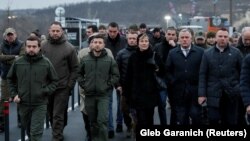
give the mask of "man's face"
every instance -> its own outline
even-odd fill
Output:
[[[26,48],[25,46],[26,53],[30,55],[31,56],[37,55],[40,50],[40,47],[38,45],[38,41],[33,41],[27,40],[26,43]]]
[[[205,38],[195,38],[195,41],[196,45],[201,46],[205,45]]]
[[[100,52],[105,46],[104,40],[101,38],[94,38],[91,47],[92,45],[92,49],[96,52]]]
[[[127,41],[129,46],[136,46],[137,44],[137,37],[138,35],[137,34],[129,33],[127,35]]]
[[[192,41],[192,36],[190,32],[186,31],[182,32],[180,32],[179,37],[179,41],[180,45],[184,48],[187,48],[191,45]]]
[[[234,47],[237,47],[239,39],[237,36],[236,38],[232,38],[232,44],[230,44]]]
[[[219,30],[218,32],[217,30],[216,37],[216,41],[218,46],[222,48],[224,48],[228,45],[229,41],[229,33],[227,31]]]
[[[160,38],[161,34],[161,33],[157,31],[158,32],[153,33],[153,36],[156,38]]]
[[[165,33],[166,40],[168,41],[172,40],[176,41],[177,35],[176,36],[176,31],[174,30],[167,30]]]
[[[86,32],[87,37],[90,37],[93,33],[93,32],[92,28],[88,28],[87,27]]]
[[[244,46],[250,46],[250,31],[245,31],[245,33],[243,33],[242,38],[242,39]]]
[[[140,28],[139,31],[140,29],[140,34],[146,33],[146,30],[148,29],[144,28]]]
[[[99,33],[102,34],[106,34],[107,30],[106,32],[106,29],[99,29]]]
[[[60,38],[61,38],[61,37],[63,33],[63,31],[60,25],[58,25],[52,24],[49,30],[49,34],[52,39],[56,40]]]
[[[16,40],[17,36],[16,33],[9,33],[5,36],[5,40],[10,43],[12,43]]]
[[[118,28],[117,27],[113,27],[109,26],[108,29],[108,34],[111,39],[115,39],[119,33]]]

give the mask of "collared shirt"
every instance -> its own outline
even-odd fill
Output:
[[[187,47],[189,48],[185,48],[181,47],[182,53],[183,51],[184,56],[187,56],[191,48],[191,46]]]
[[[225,48],[222,48],[216,45],[216,48],[219,49],[220,52],[224,52]]]

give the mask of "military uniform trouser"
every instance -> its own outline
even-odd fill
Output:
[[[44,122],[46,115],[47,109],[47,105],[39,105],[33,106],[21,104],[19,106],[19,113],[21,118],[21,122],[22,126],[26,131],[30,141],[42,141],[42,137],[44,128]]]
[[[109,110],[108,112],[109,100],[110,96],[107,94],[108,95],[100,96],[86,96],[85,99],[85,107],[87,111],[89,118],[90,122],[91,132],[92,141],[108,141],[108,119]]]
[[[63,131],[65,126],[65,113],[68,112],[64,109],[66,109],[68,105],[69,96],[69,92],[66,88],[64,89],[58,89],[50,96],[49,97],[48,112],[50,120],[52,124],[52,129],[53,141],[60,141],[64,139],[63,135]]]

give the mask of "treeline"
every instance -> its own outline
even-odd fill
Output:
[[[119,0],[121,1],[105,2],[81,3],[66,5],[62,5],[65,9],[66,13],[65,14],[66,17],[95,18],[99,18],[101,23],[108,23],[111,21],[115,21],[120,24],[127,26],[131,24],[138,24],[142,22],[152,25],[166,26],[166,22],[163,17],[168,14],[173,16],[174,20],[178,21],[178,14],[182,12],[183,22],[184,23],[192,16],[192,2],[189,0],[124,0]],[[14,19],[7,19],[8,11],[0,11],[0,33],[2,33],[5,28],[9,26],[16,28],[21,39],[25,39],[30,32],[36,29],[40,30],[42,34],[46,34],[50,23],[54,20],[55,16],[55,11],[56,7],[50,7],[50,8],[35,10],[26,10],[10,11],[10,15],[14,15],[18,16]],[[196,14],[210,16],[214,14],[212,0],[196,0]],[[229,0],[218,0],[216,7],[216,13],[219,15],[224,13],[228,13],[229,5]],[[234,8],[236,8],[236,3],[249,3],[249,0],[233,0]],[[174,16],[172,9],[170,9],[169,2],[172,2],[176,12]]]

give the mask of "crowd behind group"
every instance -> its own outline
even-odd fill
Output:
[[[227,29],[221,28],[216,33],[199,31],[195,33],[190,29],[183,29],[179,31],[173,27],[169,27],[164,31],[160,28],[154,28],[151,32],[147,30],[146,24],[134,25],[129,26],[126,35],[119,33],[119,25],[115,22],[111,22],[107,27],[103,25],[89,25],[86,29],[86,39],[78,50],[69,42],[59,22],[54,22],[50,25],[48,37],[41,37],[36,31],[31,33],[25,42],[18,40],[16,30],[8,27],[3,34],[4,39],[0,48],[1,74],[0,132],[4,132],[3,102],[7,100],[17,103],[19,127],[25,128],[30,141],[42,141],[43,125],[47,113],[52,129],[52,141],[64,141],[63,131],[67,123],[67,115],[68,101],[76,82],[78,80],[81,100],[80,108],[83,118],[86,131],[86,141],[106,141],[110,138],[114,138],[115,134],[123,131],[126,125],[126,137],[135,139],[136,127],[154,126],[154,110],[157,106],[161,125],[200,125],[204,126],[215,125],[247,125],[250,113],[250,54],[250,27],[244,27],[241,33],[235,32],[230,36]],[[112,109],[113,101],[113,94],[117,94],[116,128],[114,125]],[[167,101],[170,105],[170,119],[168,124],[166,109]]]

